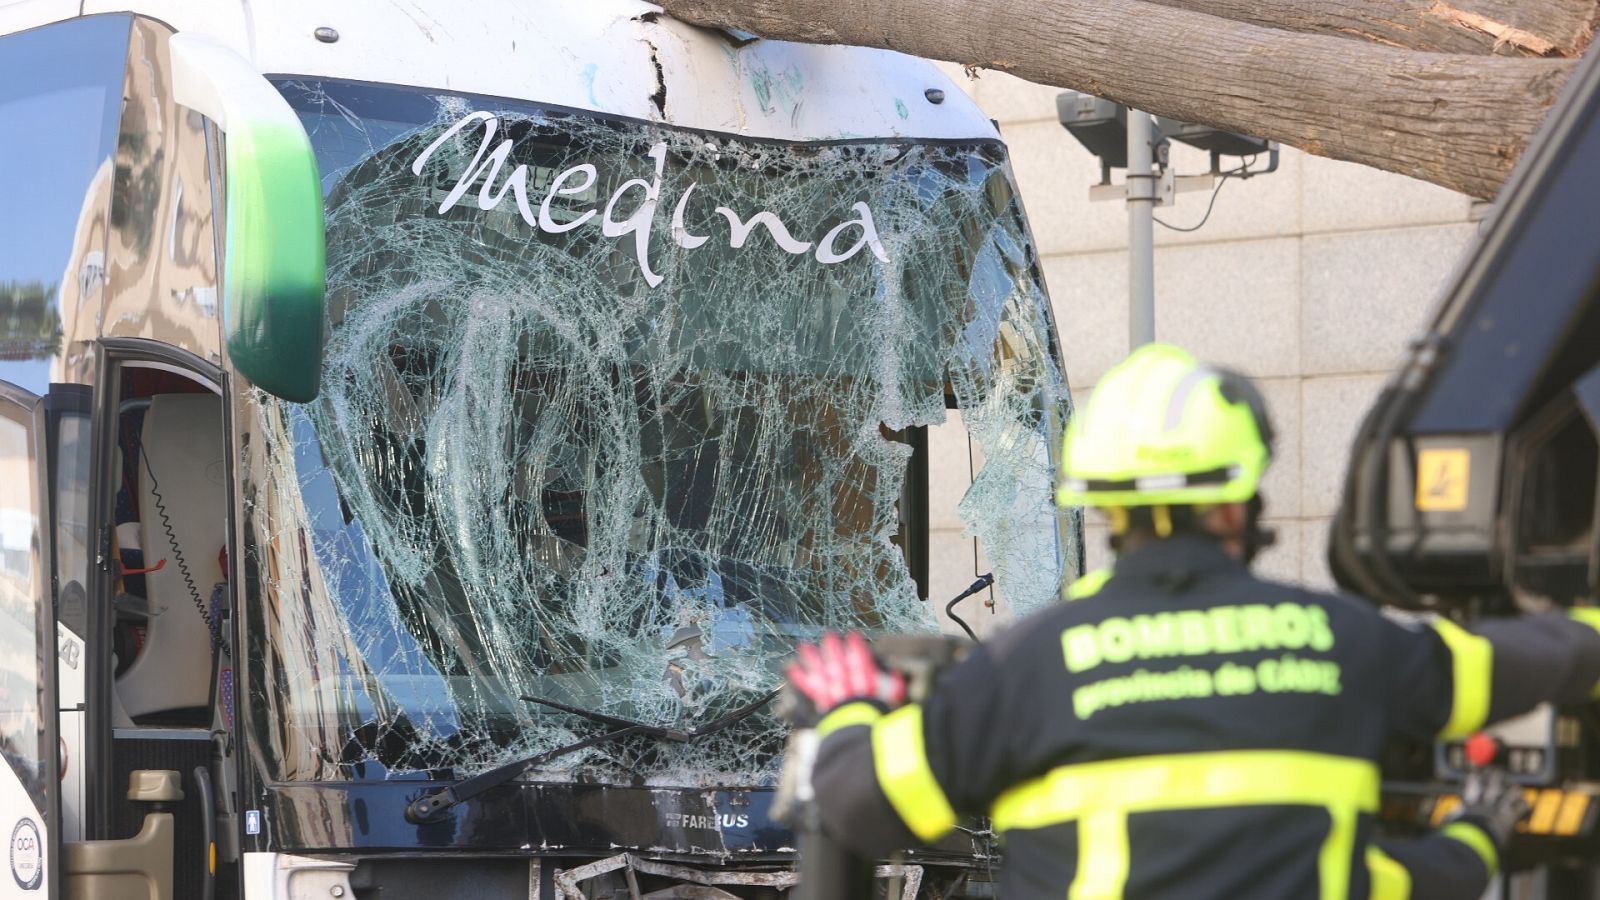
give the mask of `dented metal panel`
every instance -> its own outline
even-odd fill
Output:
[[[138,9],[179,29],[210,35],[254,61],[261,73],[345,78],[511,97],[706,130],[793,141],[883,137],[975,139],[996,137],[992,124],[962,92],[930,63],[887,51],[769,41],[740,42],[721,32],[688,26],[664,16],[656,6],[637,0],[596,0],[579,4],[556,0],[429,0],[360,0],[331,4],[310,0],[258,3],[146,0]],[[114,0],[87,0],[86,14],[127,8]],[[317,38],[317,29],[332,29],[338,38],[331,43]],[[945,100],[935,105],[926,97],[928,89],[943,91]]]

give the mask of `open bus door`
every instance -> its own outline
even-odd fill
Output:
[[[173,815],[158,808],[146,817],[143,830],[131,840],[81,842],[82,822],[65,820],[68,809],[81,809],[81,802],[63,802],[66,793],[83,791],[82,730],[84,715],[84,591],[80,580],[87,571],[87,510],[88,390],[76,385],[55,385],[44,398],[0,381],[0,753],[7,763],[0,770],[0,823],[8,837],[7,858],[11,879],[0,878],[0,898],[93,898],[97,900],[172,900]],[[128,800],[162,803],[176,799],[177,772],[138,771],[130,778]]]
[[[82,384],[52,384],[43,401],[46,490],[51,520],[41,537],[49,547],[57,652],[57,723],[60,730],[60,841],[83,840],[85,833],[83,820],[85,781],[83,758],[86,700],[87,585],[92,543],[88,504],[92,391]]]
[[[63,791],[84,784],[81,771],[68,781],[69,751],[60,729],[64,719],[80,735],[84,713],[82,674],[84,641],[73,627],[83,615],[83,590],[74,573],[88,564],[83,537],[86,532],[85,456],[88,427],[88,391],[73,385],[56,385],[45,399],[5,382],[0,382],[0,757],[0,828],[7,836],[8,878],[0,877],[0,900],[56,900],[61,897],[101,900],[169,900],[173,899],[174,815],[162,807],[181,797],[178,772],[147,770],[130,773],[127,799],[154,804],[137,836],[127,840],[96,841],[64,840],[77,837],[82,823],[63,821]],[[73,682],[63,709],[57,674]]]
[[[0,898],[55,898],[59,889],[58,867],[60,830],[59,773],[59,738],[56,714],[56,645],[53,606],[49,589],[48,495],[43,489],[45,460],[43,406],[38,396],[0,381],[0,751],[5,763],[0,769],[0,828],[8,839],[8,877],[0,875]]]

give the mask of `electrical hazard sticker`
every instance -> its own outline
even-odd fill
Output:
[[[1463,448],[1432,448],[1420,450],[1418,459],[1415,507],[1419,512],[1452,512],[1461,511],[1467,508],[1470,467],[1470,451]]]

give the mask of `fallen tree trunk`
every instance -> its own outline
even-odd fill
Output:
[[[870,46],[1001,71],[1032,81],[1109,97],[1136,109],[1281,141],[1318,155],[1357,162],[1415,177],[1483,198],[1493,197],[1573,68],[1572,61],[1423,53],[1362,41],[1269,28],[1141,0],[1035,0],[1027,3],[993,0],[663,0],[668,13],[694,24],[743,30],[764,37],[805,42]]]
[[[1567,57],[1579,57],[1591,42],[1600,5],[1596,0],[1395,0],[1379,3],[1362,0],[1148,0],[1157,4],[1272,28],[1358,38],[1396,47],[1430,52]]]

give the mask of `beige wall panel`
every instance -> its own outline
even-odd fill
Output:
[[[1331,516],[1338,504],[1351,445],[1362,418],[1376,397],[1385,379],[1384,374],[1326,376],[1306,379],[1302,387],[1302,485],[1301,514],[1307,518]]]
[[[1398,363],[1407,344],[1429,324],[1431,312],[1452,271],[1472,245],[1477,226],[1460,224],[1304,237],[1302,247],[1301,328],[1303,372],[1307,375],[1386,371]]]
[[[1200,359],[1259,377],[1299,375],[1300,369],[1298,302],[1300,241],[1292,239],[1274,239],[1209,245],[1159,248],[1156,253],[1156,339],[1180,344]]]
[[[1411,225],[1460,222],[1466,221],[1472,201],[1467,196],[1422,181],[1356,164],[1306,155],[1302,159],[1303,223],[1306,233],[1378,229]]]
[[[1128,258],[1124,251],[1046,257],[1042,263],[1061,340],[1069,380],[1072,385],[1091,384],[1126,355],[1129,348],[1128,325]]]

